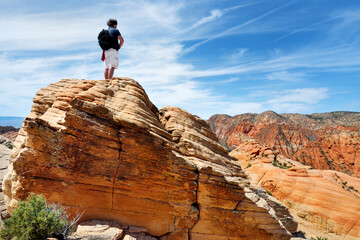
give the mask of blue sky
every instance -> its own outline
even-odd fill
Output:
[[[107,18],[115,18],[119,21],[118,27],[126,42],[120,52],[120,65],[114,76],[130,77],[140,82],[155,105],[160,108],[165,105],[178,106],[205,119],[216,113],[234,115],[247,112],[257,113],[268,110],[284,113],[307,113],[337,111],[360,111],[360,1],[356,0],[290,0],[215,1],[209,0],[185,1],[150,1],[142,0],[116,1],[74,0],[52,1],[0,0],[0,116],[25,116],[29,114],[33,97],[40,88],[64,78],[103,79],[103,66],[100,60],[101,52],[97,42],[97,35],[106,25]]]

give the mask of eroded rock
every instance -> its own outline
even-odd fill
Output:
[[[69,79],[58,82],[40,90],[35,96],[32,111],[26,119],[15,142],[8,173],[4,180],[3,188],[8,209],[12,210],[18,201],[26,198],[29,192],[42,193],[47,200],[63,204],[71,214],[85,210],[82,220],[100,219],[117,221],[121,226],[138,226],[138,233],[163,239],[277,239],[290,239],[291,235],[280,222],[272,208],[260,197],[253,199],[254,194],[240,165],[235,159],[228,156],[226,151],[217,141],[216,137],[203,120],[179,108],[165,107],[159,111],[151,102],[142,87],[136,81],[126,78],[99,81]]]
[[[271,111],[267,111],[260,114],[242,114],[231,117],[227,115],[214,115],[208,121],[211,128],[218,136],[222,144],[232,150],[251,139],[255,140],[261,144],[277,150],[279,154],[291,159],[296,160],[306,165],[319,169],[340,171],[356,177],[360,177],[360,113],[356,112],[336,112],[306,115],[300,114],[277,114]],[[258,149],[253,149],[254,153]]]
[[[346,239],[352,240],[359,239],[360,235],[360,179],[340,172],[328,170],[318,170],[289,159],[281,155],[277,155],[277,161],[272,160],[266,161],[262,153],[266,151],[266,147],[261,147],[259,143],[252,142],[240,144],[238,148],[229,153],[238,159],[253,184],[260,186],[277,199],[283,202],[288,208],[291,214],[298,223],[298,231],[304,231],[308,237],[312,237],[320,236],[335,240]],[[251,156],[251,147],[260,148],[260,154],[256,156]],[[276,212],[280,217],[281,209],[277,209]],[[288,229],[292,229],[288,225]]]
[[[10,146],[12,146],[12,141],[4,136],[0,135],[0,179],[1,183],[0,184],[2,184],[3,179],[7,171],[7,169],[9,165],[9,160],[11,151]],[[2,189],[1,188],[0,197],[0,218],[1,220],[5,219],[9,217],[9,213],[7,210],[2,191]]]

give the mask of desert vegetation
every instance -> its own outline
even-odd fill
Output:
[[[0,231],[0,239],[6,240],[10,240],[14,239],[19,240],[39,240],[46,239],[49,237],[55,237],[59,239],[64,239],[74,229],[76,222],[80,219],[81,215],[80,214],[74,219],[70,221],[63,207],[54,204],[48,205],[45,198],[41,195],[38,195],[31,193],[29,197],[24,201],[20,201],[9,219],[4,220],[2,228]]]

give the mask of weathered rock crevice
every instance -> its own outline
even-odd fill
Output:
[[[114,174],[112,178],[112,195],[111,206],[111,210],[115,209],[114,208],[114,202],[115,190],[116,178],[119,172],[119,170],[121,163],[121,154],[122,150],[121,145],[120,134],[121,126],[117,127],[117,137],[119,146],[118,147],[118,165],[116,167]]]
[[[194,201],[191,205],[191,208],[196,209],[194,210],[198,212],[196,221],[192,224],[188,230],[188,240],[191,240],[191,231],[198,221],[199,221],[200,217],[200,210],[198,197],[199,195],[199,174],[200,174],[198,169],[195,169],[196,178],[195,183],[196,183],[195,196],[195,203]]]

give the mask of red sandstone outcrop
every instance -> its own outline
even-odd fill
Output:
[[[17,137],[18,133],[17,131],[12,131],[14,132],[8,132],[1,134],[3,136],[7,138],[12,141],[15,141],[16,137]]]
[[[0,126],[0,135],[2,135],[11,140],[12,141],[14,141],[16,139],[18,132],[19,129],[16,128],[11,126],[4,126],[6,127]]]
[[[238,159],[244,170],[248,175],[252,183],[262,187],[283,203],[288,206],[290,212],[299,224],[298,230],[306,232],[308,236],[317,236],[328,237],[328,239],[360,239],[360,178],[352,177],[346,174],[340,172],[328,170],[316,170],[295,161],[290,160],[267,147],[262,146],[254,140],[250,140],[241,144],[234,150],[230,154]]]
[[[42,193],[49,201],[63,204],[71,214],[84,210],[83,219],[115,220],[123,226],[140,227],[144,233],[164,239],[265,239],[290,239],[290,235],[268,203],[251,188],[238,162],[229,156],[224,148],[218,143],[215,135],[209,128],[205,121],[178,108],[165,107],[159,111],[151,102],[142,87],[134,80],[124,78],[98,81],[69,79],[58,82],[40,90],[34,98],[34,104],[30,115],[26,118],[15,142],[8,173],[4,180],[3,187],[5,199],[9,210],[13,209],[18,200],[25,199],[29,192]]]
[[[360,113],[344,112],[338,112],[319,114],[306,115],[296,114],[278,114],[269,111],[259,114],[243,114],[232,117],[225,115],[214,115],[208,121],[211,128],[219,138],[221,143],[228,148],[232,150],[249,139],[253,139],[261,144],[277,150],[282,155],[318,169],[327,169],[340,171],[360,178]]]

